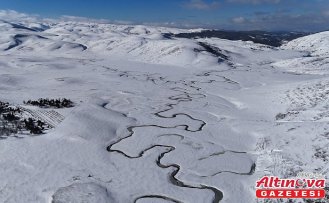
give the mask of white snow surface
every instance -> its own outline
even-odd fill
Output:
[[[296,39],[289,42],[282,47],[284,47],[290,49],[294,49],[302,51],[307,51],[311,52],[311,55],[316,56],[328,56],[329,54],[328,45],[329,47],[329,38],[328,40],[329,31],[324,31],[326,32],[322,32],[307,36]]]
[[[329,64],[329,40],[328,35],[329,37],[329,31],[325,31],[293,40],[283,45],[282,48],[289,50],[293,49],[294,50],[298,50],[304,52],[304,56],[280,61],[273,64],[274,66],[290,72],[294,72],[298,74],[300,73],[304,74],[309,74],[324,75],[328,74],[329,68],[328,70]]]
[[[167,39],[162,33],[194,32],[189,30],[138,25],[121,25],[67,21],[53,21],[49,23],[30,20],[31,22],[16,22],[0,21],[0,100],[21,106],[25,100],[43,98],[68,98],[75,102],[75,107],[67,109],[51,109],[62,116],[54,128],[39,136],[17,135],[0,140],[0,202],[16,203],[109,202],[127,203],[132,202],[217,202],[242,203],[255,202],[255,181],[265,175],[276,175],[282,178],[291,177],[302,171],[320,173],[327,177],[329,173],[329,123],[328,32],[316,34],[292,41],[280,48],[273,48],[249,42],[233,41],[214,38],[204,39]],[[201,47],[199,41],[217,48],[228,57],[222,61]],[[28,107],[34,112],[39,109]]]

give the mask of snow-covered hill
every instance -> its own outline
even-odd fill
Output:
[[[299,38],[289,42],[283,45],[282,48],[289,50],[297,50],[305,53],[304,54],[303,57],[299,57],[291,59],[285,60],[280,61],[274,64],[275,66],[283,69],[289,71],[298,73],[319,74],[329,74],[329,51],[328,47],[329,43],[329,32],[322,32],[315,34]]]
[[[328,106],[328,73],[326,41],[328,33],[320,33],[295,40],[279,48],[249,42],[212,38],[189,39],[168,37],[167,33],[184,33],[200,31],[140,25],[119,25],[100,23],[49,20],[9,21],[3,20],[0,24],[0,101],[1,118],[0,151],[0,202],[51,202],[55,203],[70,202],[192,202],[230,202],[238,203],[255,202],[255,181],[264,175],[274,175],[282,177],[294,177],[301,171],[320,173],[327,177],[329,173]],[[68,101],[72,101],[75,106],[67,105]],[[66,98],[70,100],[60,100],[56,98]]]
[[[329,31],[325,31],[327,32],[322,32],[307,36],[296,39],[284,45],[283,47],[289,49],[293,49],[303,51],[310,51],[312,56],[328,56],[329,54],[329,49],[328,51],[329,43]]]

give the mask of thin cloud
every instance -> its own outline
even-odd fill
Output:
[[[232,19],[232,23],[233,22],[238,24],[243,23],[247,20],[243,17],[236,17]]]
[[[184,6],[185,8],[197,10],[208,10],[217,9],[219,6],[220,5],[218,1],[214,1],[209,3],[203,0],[190,0],[190,1],[185,3]]]
[[[325,17],[329,17],[329,10],[325,11],[324,10],[323,14]]]
[[[236,17],[231,19],[231,25],[227,25],[235,29],[242,30],[260,30],[293,31],[314,31],[329,30],[329,24],[328,17],[325,12],[323,13],[294,14],[287,12],[275,12],[273,13],[256,13],[249,17]]]
[[[59,19],[62,21],[72,21],[76,22],[93,23],[111,23],[111,21],[106,19],[96,19],[84,17],[76,16],[62,15]]]
[[[270,3],[275,4],[280,2],[282,0],[227,0],[228,2],[233,3],[237,3],[252,4],[257,4],[266,3]]]
[[[40,18],[36,15],[33,15],[22,13],[12,10],[0,10],[0,18],[1,20],[10,21],[19,21],[23,22],[30,21],[35,21]]]

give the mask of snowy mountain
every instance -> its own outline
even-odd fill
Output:
[[[261,201],[255,198],[255,181],[265,175],[276,175],[282,178],[294,177],[301,171],[322,173],[327,179],[329,174],[328,107],[328,31],[296,39],[280,47],[258,44],[251,41],[235,41],[217,38],[179,38],[174,35],[181,33],[199,33],[199,29],[191,30],[140,25],[118,25],[112,24],[38,19],[26,22],[0,20],[0,114],[0,155],[0,202],[99,202],[192,202],[229,202],[240,203]],[[328,198],[318,202],[326,202]]]
[[[287,43],[282,46],[285,49],[291,50],[291,49],[300,51],[306,54],[302,57],[298,57],[293,59],[285,60],[279,62],[275,64],[278,67],[291,71],[298,73],[319,74],[328,74],[329,54],[328,48],[329,42],[329,32],[322,32],[319,33],[303,37],[296,39]]]
[[[328,48],[329,42],[328,35],[329,37],[329,31],[327,31],[303,37],[294,40],[284,45],[285,48],[289,49],[293,49],[303,51],[310,51],[312,56],[328,56],[329,52]]]

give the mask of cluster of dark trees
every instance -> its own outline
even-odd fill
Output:
[[[29,130],[31,134],[42,134],[44,129],[45,129],[46,124],[42,121],[40,120],[36,120],[32,118],[27,118],[29,119],[24,119],[24,125],[27,131],[28,130]]]
[[[12,121],[19,120],[19,117],[16,116],[16,114],[21,112],[22,111],[18,108],[9,106],[9,103],[5,102],[1,102],[0,100],[0,113],[3,119],[8,121]]]
[[[16,134],[21,131],[23,130],[27,130],[28,131],[32,134],[42,134],[45,129],[47,126],[47,124],[40,120],[37,120],[33,118],[24,119],[21,114],[22,110],[19,108],[10,106],[9,103],[0,101],[0,138],[14,134]]]
[[[284,41],[290,41],[297,38],[308,35],[311,33],[297,32],[277,32],[255,31],[240,31],[218,30],[204,30],[199,32],[185,33],[171,34],[173,33],[166,33],[163,35],[165,38],[172,39],[173,37],[180,38],[188,38],[192,39],[197,38],[213,38],[211,37],[231,40],[252,41],[256,43],[277,47],[281,46]]]
[[[1,114],[8,110],[9,107],[9,103],[0,101],[0,112]]]
[[[202,50],[195,48],[194,51],[197,52],[204,51],[208,52],[217,57],[218,57],[218,62],[221,62],[229,60],[229,57],[223,53],[225,52],[220,49],[216,47],[215,47],[203,42],[199,42],[198,44],[205,49],[203,50]]]
[[[43,108],[51,107],[58,108],[69,108],[74,106],[74,104],[71,100],[64,98],[54,99],[50,99],[46,98],[46,99],[41,98],[37,100],[32,100],[24,101],[24,105],[25,104],[42,107]]]
[[[16,120],[16,118],[14,111],[16,109],[11,108],[9,105],[9,103],[0,101],[0,138],[3,138],[3,136],[9,136],[10,134],[14,134],[18,132],[18,128],[20,128],[21,127],[14,124],[10,124],[13,123],[17,123],[9,121],[14,118],[12,117],[15,117],[14,120]]]
[[[10,122],[14,121],[18,121],[20,118],[19,117],[14,114],[16,113],[11,112],[10,113],[4,114],[3,117],[4,119]]]

